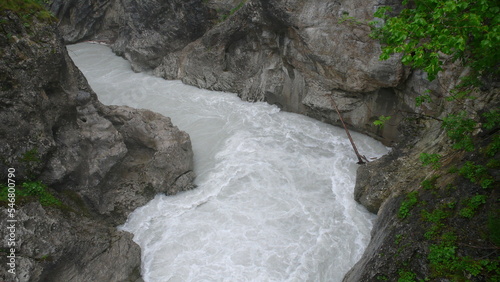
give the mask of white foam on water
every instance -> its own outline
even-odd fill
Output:
[[[126,61],[114,55],[107,46],[86,43],[68,46],[71,56],[103,103],[150,109],[172,118],[173,123],[190,134],[195,155],[196,189],[173,196],[158,195],[149,203],[133,212],[121,228],[134,233],[134,239],[142,248],[142,274],[145,281],[339,281],[361,256],[369,240],[374,217],[353,200],[353,193],[357,160],[343,130],[300,115],[283,112],[267,103],[244,103],[234,94],[204,90],[184,85],[178,81],[168,81],[142,73],[134,73]],[[352,133],[359,150],[369,157],[379,157],[389,150],[365,135]]]

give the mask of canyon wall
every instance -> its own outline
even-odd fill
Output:
[[[29,16],[23,16],[24,11],[4,11],[0,12],[0,82],[0,157],[1,183],[6,184],[8,178],[15,184],[11,199],[15,199],[14,205],[7,200],[6,187],[2,184],[2,218],[17,220],[13,223],[2,220],[0,226],[1,238],[10,238],[15,233],[14,245],[2,239],[2,248],[0,281],[140,281],[140,249],[132,240],[132,234],[115,230],[116,226],[123,223],[130,212],[149,201],[158,193],[172,194],[191,188],[194,177],[191,143],[188,135],[172,125],[170,119],[146,110],[138,110],[125,107],[108,107],[101,104],[83,76],[70,59],[52,17],[34,12]],[[13,274],[6,271],[10,248],[15,249],[17,271]],[[14,227],[16,232],[10,232],[7,227]]]

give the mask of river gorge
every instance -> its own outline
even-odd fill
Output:
[[[495,1],[295,0],[9,0],[0,2],[0,166],[0,213],[5,220],[0,221],[0,263],[1,281],[244,281],[499,281],[500,213],[498,191],[500,175],[500,92],[498,72],[498,51],[500,8]],[[439,51],[422,50],[439,68],[404,65],[422,51],[386,54],[384,41],[372,37],[374,29],[394,28],[400,17],[422,16],[451,37],[421,26],[426,20],[404,22],[427,37],[412,47],[452,45]],[[361,153],[371,162],[359,166],[341,124],[340,111]],[[379,8],[391,10],[384,24],[369,26]],[[443,27],[442,14],[454,14],[445,20],[459,29]],[[476,24],[463,26],[463,20],[477,20],[484,28],[476,30]],[[478,86],[460,84],[470,77]],[[413,15],[415,5],[428,12]]]
[[[280,111],[277,107],[260,102],[254,103],[243,102],[234,94],[204,90],[185,85],[178,81],[168,81],[146,74],[133,72],[128,62],[112,53],[107,46],[84,43],[68,46],[69,53],[103,103],[149,109],[170,117],[175,125],[189,133],[193,144],[197,189],[172,196],[159,195],[147,205],[136,210],[122,228],[133,233],[135,240],[142,248],[142,275],[146,281],[341,281],[344,275],[360,257],[368,242],[374,217],[352,198],[357,165],[356,158],[343,129],[328,125],[304,116]],[[378,158],[388,150],[378,142],[360,134],[353,133],[354,139],[360,150],[369,157]]]

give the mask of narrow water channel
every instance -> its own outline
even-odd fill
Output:
[[[343,130],[300,115],[285,112],[265,103],[244,103],[233,94],[204,90],[184,85],[179,81],[168,81],[142,73],[133,73],[127,61],[114,55],[107,46],[85,43],[68,46],[69,53],[103,103],[149,109],[170,117],[175,125],[190,134],[195,155],[196,189],[173,196],[157,195],[151,202],[132,213],[122,228],[134,234],[134,239],[142,248],[142,274],[145,281],[155,282],[176,281],[341,281],[344,275],[360,257],[369,240],[369,234],[375,217],[353,200],[353,193],[357,161]],[[387,148],[367,136],[353,133],[353,137],[361,152],[368,157],[378,157],[388,152]]]

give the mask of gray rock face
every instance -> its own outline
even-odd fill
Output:
[[[85,216],[52,208],[44,208],[39,203],[33,202],[20,207],[16,213],[17,224],[16,229],[16,250],[16,273],[15,278],[9,273],[1,273],[2,281],[121,281],[140,281],[140,248],[132,240],[132,234],[116,230],[108,225]],[[4,219],[0,225],[3,233],[8,224]],[[3,218],[7,218],[7,209],[1,209]],[[2,263],[6,263],[5,256],[2,256]]]
[[[434,119],[416,115],[411,117],[413,122],[404,122],[407,126],[412,124],[412,131],[405,127],[400,130],[406,134],[404,141],[389,154],[358,169],[354,198],[374,213],[379,214],[372,231],[371,240],[361,259],[346,275],[343,281],[348,282],[385,280],[396,281],[402,277],[404,272],[413,274],[415,280],[426,279],[445,280],[449,277],[436,271],[435,267],[442,267],[443,271],[450,271],[449,265],[430,262],[431,250],[443,242],[446,234],[456,236],[453,259],[459,261],[463,258],[476,262],[485,259],[496,260],[497,254],[490,249],[496,249],[499,242],[484,234],[492,234],[491,227],[487,227],[498,208],[497,192],[490,189],[485,189],[463,177],[461,173],[451,172],[458,167],[462,167],[466,161],[478,163],[484,162],[483,156],[476,151],[469,153],[453,149],[440,122]],[[487,111],[498,108],[500,90],[496,88],[480,93],[477,99],[468,103],[447,104],[445,109],[440,101],[426,107],[425,112],[440,112],[440,117],[466,109],[472,112],[483,110]],[[476,210],[474,216],[468,219],[461,213],[467,208],[470,198],[480,194],[484,196],[484,204]],[[424,165],[420,158],[421,153],[442,155],[439,169]],[[466,277],[471,281],[487,281],[492,274],[487,271],[472,275],[461,269],[456,277]],[[485,144],[493,135],[494,129],[476,133],[477,144]],[[416,203],[409,205],[407,195],[411,192],[415,194]],[[442,76],[440,81],[454,84],[446,72]],[[498,182],[499,176],[494,171],[491,176]],[[431,213],[435,216],[440,213],[440,219],[432,218]],[[418,81],[410,81],[409,85],[414,85]],[[447,88],[450,84],[441,84]]]
[[[413,131],[406,131],[407,137],[404,144],[396,147],[387,155],[378,160],[359,167],[357,171],[354,198],[371,212],[377,214],[385,202],[392,196],[397,195],[406,191],[412,187],[419,186],[422,179],[433,171],[428,168],[423,167],[419,157],[420,152],[435,153],[446,144],[446,136],[440,128],[440,122],[425,120],[417,118],[413,123]]]
[[[48,186],[47,190],[63,203],[58,206],[40,206],[36,199],[19,197],[16,203],[18,272],[14,278],[2,268],[0,280],[13,281],[134,281],[140,277],[140,249],[131,239],[131,235],[116,231],[116,225],[121,224],[132,210],[146,203],[158,193],[172,194],[192,188],[193,172],[192,150],[189,136],[174,126],[169,119],[153,112],[122,107],[107,107],[102,105],[68,55],[53,25],[34,19],[26,25],[14,13],[0,13],[4,33],[0,33],[0,170],[4,172],[0,177],[1,183],[7,183],[7,168],[14,168],[17,189],[22,189],[22,182],[37,180]],[[1,238],[7,237],[6,222],[2,221]],[[3,250],[7,249],[7,241],[1,242]],[[1,263],[5,264],[6,256],[2,256]]]
[[[161,1],[157,0],[139,1],[98,0],[86,1],[73,0],[69,1],[63,1],[55,0],[51,5],[51,10],[61,21],[59,25],[66,43],[73,43],[84,40],[93,40],[104,41],[113,43],[112,47],[117,53],[122,54],[132,63],[132,67],[137,71],[150,70],[159,65],[163,57],[179,50],[202,35],[212,24],[213,14],[206,6],[202,5],[202,0],[189,0]]]
[[[169,195],[192,188],[192,181],[195,176],[193,170],[193,154],[188,133],[180,131],[172,125],[170,119],[148,110],[138,110],[126,107],[109,107],[103,109],[104,115],[114,126],[123,137],[128,153],[108,174],[100,186],[101,193],[89,193],[88,197],[93,199],[100,213],[111,215],[116,224],[122,223],[128,214],[136,208],[145,204],[157,194],[162,193]]]
[[[384,98],[391,106],[402,103],[399,95],[386,96],[393,91],[387,88],[395,87],[405,79],[405,72],[397,57],[383,62],[378,60],[380,45],[368,37],[370,30],[366,25],[358,24],[340,23],[342,15],[349,15],[361,20],[369,20],[374,6],[364,3],[353,3],[349,1],[248,1],[239,11],[225,21],[215,26],[202,37],[189,45],[180,52],[178,61],[179,67],[176,77],[172,70],[163,72],[164,66],[172,64],[172,60],[167,60],[155,70],[155,74],[168,78],[181,78],[183,82],[205,88],[235,92],[244,100],[253,101],[266,101],[278,105],[285,110],[305,114],[332,123],[339,124],[339,119],[331,104],[332,97],[343,111],[346,122],[359,130],[372,133],[390,141],[394,140],[396,135],[393,128],[387,127],[385,132],[380,132],[370,123],[380,115],[387,114],[387,107],[377,101]]]

